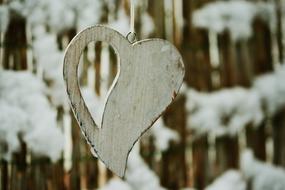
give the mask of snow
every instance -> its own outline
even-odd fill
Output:
[[[160,185],[159,179],[155,174],[146,164],[141,157],[139,153],[139,150],[138,145],[135,145],[129,156],[128,163],[127,162],[126,180],[131,186],[133,189],[138,190],[165,190]]]
[[[253,20],[258,17],[264,20],[270,27],[272,31],[276,31],[277,21],[275,12],[275,7],[273,3],[267,2],[261,2],[255,3],[243,0],[237,0],[233,1],[219,1],[207,4],[200,9],[196,10],[193,14],[193,24],[195,27],[204,28],[208,30],[212,31],[216,33],[221,33],[225,31],[229,31],[233,41],[246,40],[250,38],[253,34],[252,27]]]
[[[125,181],[115,178],[109,181],[101,190],[165,190],[164,188],[160,186],[159,178],[156,175],[146,164],[141,157],[139,153],[139,145],[135,145],[135,146],[129,156],[126,173],[125,180]]]
[[[56,45],[56,35],[46,34],[45,36],[38,38],[34,41],[33,47],[35,55],[35,57],[39,65],[38,66],[42,67],[42,68],[44,72],[44,78],[48,80],[52,80],[59,79],[59,77],[61,77],[61,81],[63,76],[59,76],[59,72],[62,65],[64,53],[59,51]]]
[[[127,183],[120,179],[113,179],[111,180],[102,188],[99,190],[132,190],[132,188]]]
[[[165,188],[161,187],[160,182],[158,177],[147,165],[142,158],[139,152],[139,146],[140,145],[136,144],[130,153],[128,159],[126,173],[125,177],[125,181],[115,178],[109,181],[101,190],[165,190]]]
[[[201,93],[191,89],[186,92],[187,100],[186,106],[189,117],[188,122],[188,126],[192,129],[199,135],[209,132],[213,133],[217,135],[235,135],[240,131],[248,124],[253,124],[254,126],[258,126],[264,118],[260,103],[260,98],[257,92],[238,87],[235,88],[223,90],[209,94]]]
[[[95,90],[91,90],[93,89],[87,87],[83,87],[81,90],[82,96],[87,106],[89,111],[93,118],[96,124],[99,125],[98,127],[102,126],[100,125],[102,120],[103,112],[104,112],[105,100],[99,96],[95,93]]]
[[[246,190],[246,182],[243,178],[240,172],[235,170],[230,170],[226,172],[222,175],[223,176],[218,177],[213,183],[206,188],[206,190]]]
[[[0,33],[2,33],[6,32],[9,22],[10,18],[9,13],[9,7],[5,5],[0,5]]]
[[[261,18],[264,21],[269,25],[270,29],[272,32],[276,32],[277,28],[277,20],[276,7],[274,3],[272,2],[257,2],[257,4],[256,4],[258,12],[257,13],[257,17]]]
[[[51,107],[47,98],[45,85],[38,79],[29,72],[23,72],[1,71],[0,76],[0,103],[1,117],[0,115],[1,124],[0,128],[1,134],[8,134],[6,135],[1,135],[0,140],[7,143],[8,149],[5,153],[6,160],[11,158],[11,154],[19,149],[19,140],[18,136],[20,135],[31,152],[37,156],[48,156],[53,162],[60,158],[64,143],[63,133],[56,127],[56,111]]]
[[[164,122],[163,122],[162,118],[159,118],[154,124],[150,130],[150,134],[154,137],[154,141],[156,149],[162,152],[167,150],[169,147],[171,141],[178,142],[180,139],[179,134],[175,131],[165,126]]]
[[[266,112],[272,116],[282,108],[284,107],[285,103],[285,83],[279,81],[285,81],[285,66],[284,64],[279,67],[276,72],[269,74],[264,75],[256,79],[253,88],[257,90],[260,95],[263,103],[266,109]]]
[[[94,25],[99,23],[102,13],[102,1],[86,0],[82,2],[81,1],[81,6],[78,6],[78,1],[75,1],[75,6],[73,6],[77,8],[76,14],[77,12],[78,19],[77,17],[77,22],[76,26],[79,31],[86,28]]]
[[[146,38],[150,36],[153,33],[155,29],[154,22],[151,16],[146,12],[144,12],[141,16],[142,25],[141,32],[142,38]]]
[[[285,172],[283,168],[276,167],[271,165],[270,164],[259,161],[254,158],[252,151],[248,150],[247,150],[243,152],[241,159],[241,169],[243,174],[248,180],[252,180],[252,190],[284,190],[285,188]]]
[[[225,89],[211,93],[206,93],[198,92],[192,89],[187,89],[184,85],[183,92],[187,97],[186,109],[189,117],[187,121],[189,128],[195,131],[197,135],[201,135],[210,132],[216,135],[235,135],[250,123],[254,127],[258,127],[265,118],[265,116],[273,116],[285,106],[285,83],[279,81],[285,81],[285,65],[283,64],[274,72],[263,75],[254,80],[254,85],[248,89],[237,87],[229,89]]]
[[[234,41],[242,39],[248,39],[252,34],[252,30],[251,26],[253,19],[256,15],[257,11],[253,3],[247,1],[241,0],[234,1],[228,1],[226,2],[222,1],[206,4],[203,8],[198,10],[193,13],[193,22],[194,26],[211,30],[217,33],[220,33],[226,30],[229,30],[232,38]]]
[[[68,5],[68,0],[67,2],[63,0],[49,0],[45,8],[44,6],[43,9],[47,9],[43,12],[45,12],[48,14],[47,17],[47,24],[50,28],[53,31],[57,32],[57,33],[68,29],[73,28],[75,21],[75,12],[71,9],[70,9]]]
[[[6,144],[7,148],[3,148],[3,150],[1,150],[1,155],[4,155],[5,159],[9,160],[11,157],[12,153],[18,151],[18,150],[20,146],[20,142],[18,136],[19,135],[28,128],[29,122],[27,114],[21,109],[16,106],[10,105],[6,102],[2,100],[0,100],[0,124],[1,122],[0,129],[0,141],[2,146]]]
[[[11,10],[16,12],[19,16],[26,17],[30,16],[29,15],[35,8],[36,7],[40,5],[39,3],[45,2],[42,0],[38,2],[37,0],[27,0],[23,1],[19,0],[13,0],[8,2],[8,5]]]
[[[118,12],[118,19],[110,23],[109,26],[115,30],[116,30],[123,35],[126,36],[129,32],[130,27],[129,18],[126,13],[123,9],[120,9]]]
[[[49,95],[54,106],[58,107],[62,107],[66,110],[68,110],[69,106],[64,84],[62,76],[63,70],[63,64],[64,52],[59,50],[57,44],[56,38],[56,34],[48,33],[45,30],[44,26],[40,25],[36,27],[35,26],[32,32],[34,37],[33,44],[33,50],[36,62],[37,62],[38,70],[42,70],[44,79],[49,85],[49,90],[48,88]]]
[[[77,28],[79,31],[87,27],[97,24],[100,20],[102,12],[102,1],[83,0],[79,4],[78,1],[60,0],[29,0],[23,1],[15,0],[9,2],[8,5],[12,10],[16,12],[23,17],[27,18],[28,23],[32,26],[35,26],[41,24],[47,25],[51,32],[55,33],[59,33],[67,30],[71,28]]]

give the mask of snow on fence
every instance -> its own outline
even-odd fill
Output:
[[[107,24],[125,35],[129,29],[129,1],[59,0],[40,1],[34,0],[0,0],[0,186],[0,190],[32,189],[64,189],[68,190],[89,189],[115,190],[204,189],[224,189],[255,190],[284,189],[285,173],[285,72],[284,61],[285,51],[284,34],[285,4],[281,1],[250,1],[238,0],[234,1],[192,0],[144,0],[136,1],[136,29],[139,39],[150,37],[164,38],[174,43],[183,55],[186,71],[185,82],[178,97],[150,131],[145,134],[130,156],[125,180],[118,179],[110,172],[91,154],[69,109],[63,84],[62,73],[63,53],[68,43],[77,32],[86,27],[99,23]],[[106,44],[98,42],[89,44],[82,56],[79,72],[81,89],[90,111],[98,124],[102,116],[105,95],[117,72],[117,59],[112,49]]]

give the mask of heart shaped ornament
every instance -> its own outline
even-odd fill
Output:
[[[73,112],[86,139],[100,159],[108,168],[122,178],[125,173],[128,156],[132,148],[145,131],[151,127],[175,98],[183,81],[184,73],[184,65],[180,54],[172,44],[164,40],[158,39],[151,39],[130,43],[126,38],[116,31],[104,26],[98,25],[84,30],[77,35],[70,43],[66,51],[64,62],[64,79],[66,83],[67,91]],[[119,66],[119,71],[109,91],[105,105],[100,129],[94,121],[87,107],[81,94],[78,79],[78,68],[80,57],[85,47],[92,41],[101,41],[106,42],[112,46],[116,53]]]

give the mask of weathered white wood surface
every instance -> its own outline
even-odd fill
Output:
[[[123,177],[125,172],[128,155],[135,143],[147,129],[149,129],[152,125],[172,101],[175,97],[183,81],[184,73],[184,65],[180,54],[172,44],[164,40],[158,39],[144,40],[132,44],[127,41],[125,37],[120,34],[116,31],[106,27],[98,25],[87,29],[78,34],[71,42],[67,49],[64,61],[64,77],[66,84],[68,93],[73,111],[81,128],[83,134],[98,156],[99,159],[104,162],[107,167],[119,176]],[[108,94],[102,119],[101,128],[98,128],[87,108],[81,94],[78,81],[78,68],[79,60],[84,48],[92,41],[103,41],[109,43],[115,50],[119,64],[119,71]]]

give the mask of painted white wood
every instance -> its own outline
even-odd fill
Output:
[[[184,73],[184,66],[181,56],[175,47],[170,43],[164,40],[158,39],[143,40],[132,44],[123,36],[116,31],[104,26],[99,25],[87,29],[81,32],[72,40],[67,49],[64,61],[64,77],[71,106],[81,129],[87,141],[97,154],[99,159],[104,162],[107,167],[119,176],[124,177],[128,155],[134,145],[146,130],[150,128],[174,99],[183,81]],[[119,64],[119,71],[108,94],[100,129],[94,121],[82,97],[79,86],[78,79],[78,66],[80,57],[85,47],[92,41],[103,41],[109,43],[115,50]]]

